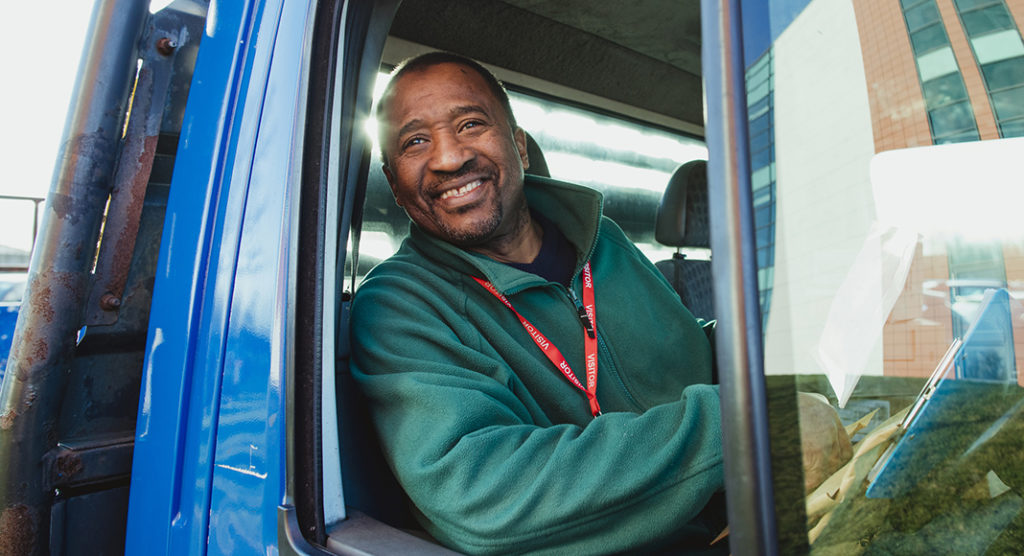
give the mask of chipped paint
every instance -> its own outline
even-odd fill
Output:
[[[0,556],[10,556],[31,554],[35,552],[35,541],[38,524],[30,509],[22,503],[5,508],[0,515]]]

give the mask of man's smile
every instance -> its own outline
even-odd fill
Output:
[[[462,173],[464,175],[446,181],[439,187],[435,187],[430,197],[436,209],[446,212],[462,212],[478,205],[491,195],[491,191],[495,183],[495,178],[486,172],[474,171]]]
[[[440,196],[440,200],[446,200],[455,197],[462,197],[476,189],[483,184],[483,179],[476,179],[460,187],[446,190]]]

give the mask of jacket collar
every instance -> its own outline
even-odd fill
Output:
[[[525,192],[529,206],[555,223],[577,251],[577,260],[574,276],[578,274],[593,252],[599,232],[603,201],[601,193],[589,188],[527,174],[525,182]],[[429,258],[460,272],[488,280],[502,293],[512,294],[532,286],[547,283],[542,278],[493,260],[485,256],[465,250],[431,236],[412,223],[409,241]]]

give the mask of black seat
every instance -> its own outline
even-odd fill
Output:
[[[689,259],[681,251],[681,247],[710,249],[706,161],[698,160],[683,164],[673,175],[663,195],[657,214],[655,237],[660,244],[676,248],[676,252],[671,259],[658,262],[656,266],[674,287],[685,305],[695,316],[709,321],[714,319],[713,296],[713,286],[710,260]]]
[[[550,177],[550,173],[544,155],[535,139],[526,131],[526,139],[527,153],[530,166],[525,172],[529,174],[545,177]]]

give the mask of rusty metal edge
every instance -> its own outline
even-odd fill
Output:
[[[94,6],[68,116],[39,235],[30,265],[28,286],[14,334],[12,349],[0,394],[0,554],[47,554],[53,493],[44,483],[43,456],[56,445],[56,423],[66,387],[69,368],[89,289],[98,236],[110,188],[129,87],[135,72],[138,38],[149,15],[147,0],[99,0]]]
[[[130,113],[114,177],[94,274],[94,281],[87,307],[86,325],[109,325],[117,322],[136,241],[147,188],[156,153],[164,104],[167,96],[178,39],[173,32],[154,28],[143,38],[142,61],[131,97]]]

